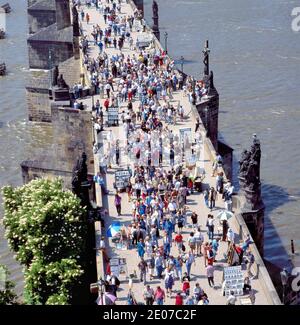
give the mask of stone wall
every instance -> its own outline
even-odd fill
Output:
[[[51,80],[49,71],[39,70],[32,70],[30,73],[30,77],[27,84],[26,91],[27,104],[29,119],[30,121],[43,122],[52,122],[51,113],[51,104],[49,100],[49,89],[51,82]],[[68,85],[71,86],[80,81],[80,76],[81,70],[80,65],[80,61],[72,57],[59,65],[59,70],[61,74],[63,74],[65,80]]]
[[[31,69],[49,69],[73,57],[73,43],[53,43],[38,41],[34,41],[28,40],[28,45],[29,67]],[[49,56],[51,56],[51,62]]]
[[[70,26],[71,24],[70,5],[70,0],[55,0],[56,8],[56,17],[57,29],[60,30]]]
[[[51,111],[53,130],[53,136],[56,141],[54,145],[54,155],[49,159],[53,159],[53,165],[56,161],[56,168],[68,171],[72,171],[75,162],[82,154],[82,152],[86,152],[88,159],[87,163],[88,165],[88,170],[90,174],[94,174],[94,166],[93,143],[94,142],[92,116],[91,112],[76,110],[72,108],[64,108],[57,106],[57,104],[52,103]]]
[[[22,173],[23,183],[26,184],[35,179],[39,178],[43,178],[54,179],[58,177],[62,178],[65,190],[66,189],[71,189],[72,173],[73,172],[53,169],[49,169],[49,167],[47,167],[47,161],[40,161],[36,160],[34,161],[25,161],[21,163],[21,167]]]
[[[31,70],[26,87],[26,94],[28,114],[30,121],[45,122],[51,122],[51,109],[49,99],[49,94],[50,76],[49,71],[39,70]]]
[[[196,103],[196,108],[201,119],[205,127],[207,133],[207,137],[210,139],[216,151],[218,151],[218,125],[219,103],[219,96],[217,92],[216,94],[208,99],[201,102]]]
[[[56,21],[56,16],[55,11],[50,11],[40,10],[42,11],[34,10],[28,10],[28,18],[29,34],[33,34],[37,32],[41,29],[49,26],[55,23]]]

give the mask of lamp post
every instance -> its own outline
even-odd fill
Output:
[[[286,269],[285,268],[280,272],[282,287],[283,290],[282,295],[282,303],[285,304],[285,290],[288,280],[288,274]]]
[[[183,70],[184,62],[184,58],[182,55],[180,59],[181,65],[181,70],[182,74],[184,71]]]
[[[167,55],[168,53],[168,43],[167,45],[168,37],[168,33],[166,32],[164,33],[165,41],[165,49]]]

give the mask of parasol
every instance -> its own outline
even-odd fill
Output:
[[[231,212],[226,210],[223,211],[222,211],[217,215],[217,219],[218,217],[221,221],[226,220],[227,220],[227,221],[235,215]]]
[[[120,232],[121,228],[122,227],[120,222],[116,222],[112,224],[108,229],[106,233],[107,237],[112,238],[110,237],[114,237]]]

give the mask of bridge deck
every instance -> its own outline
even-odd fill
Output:
[[[221,289],[223,269],[227,265],[224,259],[224,254],[227,250],[227,242],[221,242],[215,264],[215,279],[216,289],[210,288],[207,280],[203,257],[196,257],[196,264],[192,266],[191,277],[192,277],[191,286],[192,291],[197,281],[201,286],[207,294],[211,304],[222,305],[226,304],[226,297],[221,296]],[[107,186],[111,194],[103,198],[104,207],[106,207],[109,215],[106,220],[106,229],[113,221],[120,221],[127,225],[131,222],[131,203],[128,202],[126,193],[122,195],[122,216],[118,218],[114,203],[114,173],[118,167],[113,165],[109,170],[107,176]],[[209,241],[206,231],[206,224],[207,216],[210,211],[205,205],[202,194],[197,193],[188,197],[187,208],[188,206],[189,214],[193,211],[197,212],[199,223],[205,237],[205,241]],[[177,124],[171,127],[174,133],[178,133],[180,128],[191,128],[194,133],[195,120],[191,110],[188,98],[181,90],[174,93],[173,102],[179,102],[183,105],[187,119],[183,122],[177,122]],[[109,253],[111,257],[118,257],[125,258],[127,262],[128,274],[132,274],[135,270],[139,274],[137,266],[139,260],[136,250],[118,250],[110,240],[109,243]],[[103,29],[105,25],[103,17],[94,7],[90,9],[84,8],[85,12],[88,12],[90,16],[90,24],[82,23],[84,34],[89,36],[90,41],[93,24],[99,24]],[[212,169],[212,162],[209,154],[205,152],[202,162],[206,172],[206,176],[204,180],[204,187],[215,186],[215,178],[211,177]],[[251,283],[255,293],[256,300],[255,304],[268,304],[258,279],[253,279]],[[126,304],[127,300],[128,286],[128,280],[121,276],[121,287],[118,293],[118,297],[117,304]],[[142,283],[135,281],[133,285],[133,291],[137,300],[143,302],[142,294],[144,287]],[[224,203],[219,194],[216,204],[216,209],[211,213],[215,216],[222,209],[224,209]],[[118,127],[105,128],[105,132],[111,130],[115,138],[119,138],[122,133],[122,126]],[[122,2],[122,15],[132,15],[133,11],[131,5]],[[147,282],[154,290],[157,285],[164,287],[163,280],[154,279],[151,282],[147,274]],[[97,46],[91,45],[90,56],[96,58],[99,50]],[[126,42],[123,51],[126,57],[128,55],[137,54],[137,52],[130,50]],[[111,47],[104,50],[109,57],[119,52]],[[187,227],[183,231],[185,243],[190,232],[191,228]],[[166,304],[175,304],[175,293],[171,298],[167,298]],[[181,289],[181,282],[177,280],[174,286],[175,291]],[[177,249],[173,243],[171,252],[174,256],[178,256]],[[83,101],[90,108],[92,104],[91,97]],[[132,37],[136,40],[139,33],[133,30]],[[108,143],[104,140],[103,147],[104,153],[107,149]],[[99,96],[95,96],[95,100],[100,99],[102,105],[103,100]],[[121,107],[126,107],[128,103],[123,103]],[[134,101],[134,110],[138,103]],[[190,217],[188,218],[189,225],[191,223]],[[229,219],[229,225],[232,223]],[[237,304],[240,304],[239,298]],[[185,271],[184,265],[182,270]]]

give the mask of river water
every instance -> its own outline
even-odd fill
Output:
[[[158,0],[162,43],[164,44],[164,31],[168,32],[168,52],[174,59],[178,59],[183,55],[185,59],[184,72],[198,76],[202,74],[202,51],[205,40],[209,38],[211,51],[211,68],[214,72],[216,85],[220,94],[220,105],[219,128],[221,138],[235,149],[235,157],[237,161],[242,150],[250,146],[252,133],[257,133],[262,142],[262,168],[263,198],[266,205],[265,242],[265,257],[280,266],[287,265],[289,256],[285,253],[290,251],[290,240],[294,239],[296,250],[300,250],[300,224],[298,220],[300,213],[300,172],[299,167],[300,155],[299,106],[300,98],[299,85],[300,63],[300,33],[293,32],[291,28],[291,10],[298,5],[297,1],[279,0],[254,0],[250,1],[232,0]],[[9,0],[13,10],[7,17],[7,40],[0,40],[0,62],[5,60],[9,75],[0,79],[0,187],[7,184],[18,185],[23,184],[19,165],[21,161],[34,157],[47,148],[47,144],[51,142],[47,128],[27,122],[27,112],[25,94],[25,85],[28,74],[28,65],[26,41],[27,35],[27,25],[26,0]],[[20,273],[21,268],[14,260],[3,237],[3,229],[0,227],[0,262],[9,266],[13,280],[17,282],[17,292],[22,292],[22,277]],[[145,0],[146,19],[151,23],[152,1]],[[300,257],[295,255],[292,262],[299,265]]]

